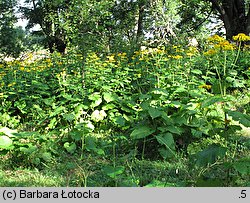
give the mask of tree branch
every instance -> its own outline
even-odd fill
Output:
[[[217,0],[206,0],[210,2],[211,2],[213,7],[219,12],[221,16],[224,16],[226,13],[224,9],[219,3]]]

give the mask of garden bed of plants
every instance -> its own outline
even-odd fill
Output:
[[[250,134],[250,47],[244,43],[249,40],[247,36],[240,34],[234,37],[235,42],[231,43],[216,35],[209,38],[201,49],[192,46],[186,47],[179,45],[147,49],[130,53],[115,53],[107,55],[95,53],[80,54],[72,52],[62,55],[55,53],[45,58],[34,60],[17,60],[0,64],[0,186],[130,186],[134,187],[201,186],[249,186],[250,162],[249,152],[250,144],[249,138]]]

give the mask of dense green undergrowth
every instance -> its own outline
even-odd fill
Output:
[[[155,49],[148,49],[132,53],[116,53],[108,56],[94,53],[83,55],[72,53],[61,55],[55,54],[44,59],[7,62],[0,65],[0,146],[1,186],[168,186],[249,186],[250,160],[249,156],[250,98],[249,83],[250,69],[249,46],[243,46],[244,36],[236,38],[237,44],[231,44],[219,36],[212,36],[204,46],[204,50],[199,50],[195,47],[173,46]]]

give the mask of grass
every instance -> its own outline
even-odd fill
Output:
[[[0,187],[58,187],[64,185],[65,180],[62,176],[58,174],[46,173],[41,172],[35,169],[25,169],[5,170],[1,169],[0,172]]]
[[[170,161],[158,160],[154,161],[146,159],[140,160],[136,158],[129,158],[126,156],[120,157],[116,159],[116,165],[122,165],[126,168],[123,173],[119,174],[114,178],[109,177],[103,170],[104,166],[112,165],[112,158],[108,159],[104,157],[89,155],[84,156],[81,160],[75,155],[70,156],[65,153],[60,156],[55,162],[40,170],[36,168],[22,168],[18,167],[11,169],[11,166],[0,164],[0,187],[111,187],[117,186],[124,187],[169,187],[212,186],[249,186],[250,182],[250,178],[246,175],[241,175],[234,170],[230,170],[230,177],[227,177],[226,170],[221,162],[219,161],[205,168],[200,168],[193,165],[191,159],[184,158],[184,155],[180,155],[178,159]],[[246,151],[245,150],[243,156],[247,156]]]

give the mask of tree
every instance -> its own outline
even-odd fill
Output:
[[[182,24],[192,24],[192,27],[196,29],[212,16],[216,17],[222,21],[226,32],[226,39],[231,40],[233,36],[237,35],[239,33],[243,33],[249,35],[250,31],[250,0],[191,0],[189,1],[185,0],[181,0],[182,4],[180,12],[182,16]]]
[[[21,6],[20,10],[28,21],[27,28],[32,28],[33,26],[38,24],[41,27],[42,35],[44,35],[47,45],[51,53],[55,50],[60,51],[58,52],[64,53],[67,45],[67,41],[64,28],[62,27],[60,22],[62,19],[62,12],[66,12],[67,9],[71,2],[67,0],[26,0],[25,2],[30,6]]]
[[[61,12],[60,14],[59,27],[63,28],[64,33],[70,41],[71,45],[84,52],[91,51],[106,53],[112,52],[133,51],[140,48],[141,45],[146,45],[145,41],[149,38],[149,35],[155,36],[153,40],[160,37],[166,40],[167,37],[174,34],[175,22],[178,22],[174,11],[178,3],[172,2],[166,2],[162,0],[101,0],[89,0],[81,1],[73,0],[67,9],[67,12]]]
[[[14,6],[16,5],[16,1],[14,0],[0,0],[0,54],[4,56],[12,56],[16,57],[20,54],[23,49],[23,47],[22,42],[24,37],[24,33],[22,29],[20,28],[16,28],[14,25],[17,20],[14,14]]]
[[[227,39],[232,39],[232,35],[233,37],[239,33],[244,33],[248,35],[250,32],[250,1],[246,0],[209,0],[212,4],[212,8],[218,12],[219,16],[219,18],[223,21],[225,29],[226,29],[226,35]]]

